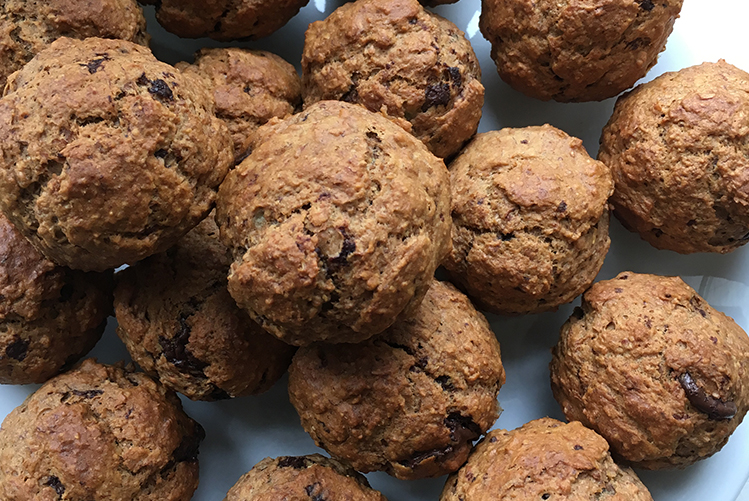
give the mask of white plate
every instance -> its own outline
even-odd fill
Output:
[[[187,412],[205,427],[207,436],[200,450],[201,479],[194,501],[218,501],[242,474],[264,457],[321,452],[299,425],[298,416],[287,400],[285,378],[264,395],[214,403],[184,401]],[[655,250],[612,220],[612,246],[598,279],[610,278],[624,270],[681,276],[716,308],[729,314],[745,329],[749,329],[749,245],[728,255],[683,255]],[[595,156],[601,129],[613,110],[614,99],[598,103],[566,104],[537,102],[512,90],[500,80],[489,57],[489,45],[478,31],[479,0],[461,0],[456,4],[434,9],[464,30],[470,39],[482,65],[486,99],[480,131],[550,123],[583,140],[588,152]],[[562,412],[552,397],[548,379],[549,350],[556,342],[559,329],[572,310],[571,304],[554,313],[510,319],[490,317],[501,344],[508,381],[498,396],[504,411],[494,427],[513,429],[533,419],[549,415],[563,420]],[[746,0],[686,0],[681,16],[656,67],[645,77],[650,80],[663,72],[721,58],[749,72],[749,54],[746,29],[749,10]],[[749,474],[749,423],[740,426],[719,454],[681,471],[638,472],[657,501],[735,501]],[[278,33],[260,42],[239,44],[273,51],[298,66],[303,44],[303,34],[308,22],[324,18],[341,3],[314,0]],[[438,500],[445,477],[413,482],[399,481],[381,473],[367,475],[371,483],[392,501]],[[154,53],[168,63],[191,59],[192,52],[204,46],[222,45],[208,40],[182,40],[163,31],[153,19],[152,7],[147,9]],[[128,357],[111,324],[92,354],[108,364]],[[0,419],[6,415],[37,387],[0,385]]]

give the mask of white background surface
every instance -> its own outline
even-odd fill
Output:
[[[186,411],[204,426],[208,435],[200,450],[201,482],[194,501],[220,500],[241,475],[264,457],[321,452],[302,429],[286,395],[286,377],[265,395],[215,403],[185,402]],[[612,220],[612,246],[598,279],[610,278],[623,270],[681,276],[715,307],[730,315],[745,329],[749,329],[749,246],[727,255],[685,255],[655,250]],[[583,140],[591,156],[596,154],[601,129],[612,112],[614,99],[598,103],[566,104],[537,102],[512,90],[500,80],[489,56],[489,45],[477,30],[479,0],[461,0],[456,4],[434,9],[464,29],[480,59],[487,98],[479,131],[550,123]],[[489,317],[501,344],[508,381],[498,396],[504,411],[494,427],[513,429],[532,419],[547,416],[564,419],[550,392],[548,377],[549,349],[556,343],[559,329],[570,313],[572,304],[554,313],[516,318]],[[749,17],[749,3],[745,0],[685,0],[684,8],[657,66],[648,73],[647,81],[664,72],[722,58],[749,72],[749,47],[746,22]],[[638,471],[656,501],[749,500],[746,490],[739,499],[739,492],[749,476],[749,423],[741,424],[721,453],[683,470],[652,472]],[[325,17],[341,3],[312,0],[308,6],[284,28],[266,40],[239,45],[272,50],[298,67],[307,23]],[[381,473],[367,475],[374,488],[380,489],[391,501],[437,500],[445,477],[413,482],[399,481]],[[171,63],[191,59],[191,54],[200,47],[221,45],[208,40],[188,41],[167,34],[156,24],[149,7],[149,31],[153,36],[152,48],[157,57]],[[111,324],[93,354],[105,363],[129,359]],[[0,419],[21,402],[36,386],[5,386],[0,386]]]

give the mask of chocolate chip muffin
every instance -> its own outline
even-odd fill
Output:
[[[591,500],[620,501],[653,501],[650,493],[630,468],[621,468],[612,460],[607,443],[602,437],[577,422],[566,424],[550,418],[542,418],[530,422],[515,430],[492,430],[475,448],[464,467],[449,477],[439,501],[531,500],[587,501]]]
[[[90,358],[73,370],[49,381],[6,417],[0,429],[0,498],[8,500],[32,499],[39,500],[107,499],[147,501],[155,500],[188,501],[198,485],[198,447],[204,436],[203,429],[185,414],[176,395],[143,374],[116,366],[100,365]]]
[[[239,161],[247,155],[256,130],[271,118],[276,117],[282,118],[293,113],[301,108],[301,81],[294,67],[279,56],[266,51],[235,48],[217,48],[198,51],[194,64],[180,63],[176,67],[185,73],[192,73],[203,77],[206,83],[213,91],[217,117],[223,120],[232,135],[235,158]]]
[[[425,294],[437,266],[449,249],[449,179],[444,163],[427,151],[423,144],[382,116],[360,107],[334,100],[315,104],[302,113],[260,127],[253,153],[228,175],[219,192],[217,218],[223,243],[232,249],[234,259],[229,276],[229,291],[240,307],[267,330],[289,344],[302,345],[316,341],[357,342],[383,331],[397,319],[414,311]]]
[[[42,256],[13,226],[0,212],[0,384],[41,383],[77,361],[92,349],[101,336],[112,308],[112,286],[111,273],[85,273],[58,266]]]
[[[139,0],[145,4],[156,5],[156,19],[168,31],[180,37],[191,38],[209,37],[221,41],[241,40],[243,39],[252,40],[270,35],[283,26],[307,4],[309,0]]]
[[[476,311],[468,299],[450,284],[434,281],[421,305],[411,317],[399,321],[381,335],[356,345],[317,344],[299,349],[290,366],[289,389],[290,399],[300,416],[302,424],[318,445],[349,462],[359,471],[383,470],[400,479],[411,479],[439,476],[456,470],[465,462],[474,441],[489,429],[498,417],[497,393],[505,380],[499,345],[484,316]]]
[[[448,157],[456,153],[466,141],[475,134],[481,117],[484,94],[478,61],[468,40],[453,23],[425,9],[415,0],[361,0],[342,5],[325,20],[312,23],[306,33],[302,60],[304,105],[327,99],[335,99],[363,105],[371,111],[384,113],[419,139],[437,156]]]
[[[223,501],[271,501],[284,500],[288,501],[329,500],[368,501],[387,501],[382,494],[371,488],[365,477],[348,466],[334,459],[330,459],[318,454],[298,457],[286,456],[275,458],[265,458],[257,464],[230,489]]]
[[[295,349],[266,332],[237,307],[227,290],[227,274],[232,260],[229,251],[218,241],[218,229],[213,218],[209,216],[168,251],[148,258],[118,273],[115,294],[115,306],[119,335],[133,358],[147,373],[158,377],[163,384],[195,400],[213,400],[260,393],[267,390],[285,373]]]
[[[5,0],[0,3],[0,90],[4,87],[8,76],[15,71],[19,70],[38,53],[48,46],[51,42],[62,36],[77,38],[97,37],[128,40],[144,45],[148,43],[145,18],[141,9],[135,0],[53,0],[49,1]]]
[[[484,36],[492,45],[491,54],[501,78],[516,90],[534,98],[564,102],[597,101],[612,97],[631,87],[656,63],[658,54],[665,48],[666,41],[681,10],[683,0],[594,0],[583,2],[567,0],[483,0],[479,26]]]
[[[720,450],[741,421],[749,408],[749,336],[730,318],[714,309],[677,277],[663,277],[625,272],[613,279],[597,283],[584,294],[582,304],[562,328],[560,341],[553,351],[551,366],[552,390],[568,419],[580,421],[607,439],[616,455],[641,468],[654,469],[687,466]]]
[[[591,284],[601,267],[609,247],[607,200],[613,189],[610,171],[604,164],[589,157],[580,141],[549,125],[494,131],[478,135],[450,165],[452,200],[452,250],[444,263],[453,281],[465,290],[481,309],[497,313],[512,314],[534,313],[556,309],[560,305],[571,301]]]
[[[167,249],[208,214],[214,201],[216,192],[232,161],[231,140],[223,123],[214,116],[213,101],[199,80],[182,74],[169,65],[157,61],[147,48],[126,41],[91,38],[82,41],[64,38],[57,40],[9,79],[4,97],[0,101],[0,208],[24,235],[51,261],[77,269],[99,271],[135,261]]]
[[[599,156],[612,170],[616,186],[612,201],[614,213],[624,225],[655,247],[683,253],[706,252],[728,253],[749,241],[749,194],[747,178],[749,174],[749,143],[745,140],[749,131],[749,116],[744,111],[749,105],[749,74],[721,60],[717,63],[706,63],[663,75],[623,96],[617,101],[613,114],[603,131]]]

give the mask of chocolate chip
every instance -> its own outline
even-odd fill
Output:
[[[60,498],[65,492],[65,486],[61,482],[59,478],[55,476],[49,476],[43,485],[53,488],[57,494]]]
[[[278,459],[277,465],[281,468],[291,467],[295,469],[303,469],[307,467],[307,461],[305,457],[284,456]]]
[[[653,10],[655,6],[652,0],[638,0],[638,2],[643,10],[649,11]]]
[[[544,500],[546,500],[550,498],[551,494],[549,493],[545,493],[540,497]]]
[[[482,432],[478,424],[476,424],[470,416],[467,417],[462,415],[458,412],[452,412],[444,420],[444,425],[450,429],[450,438],[453,443],[463,443],[477,439],[481,434]]]
[[[331,273],[336,271],[340,267],[346,264],[348,256],[355,252],[356,248],[355,240],[346,232],[345,228],[338,228],[344,238],[339,254],[336,256],[328,258],[328,265]]]
[[[462,76],[459,68],[455,67],[448,67],[448,71],[454,87],[459,90],[462,86]]]
[[[708,415],[709,418],[715,420],[728,420],[734,417],[737,411],[737,406],[733,401],[725,402],[709,395],[695,383],[689,372],[684,372],[677,378],[685,392],[687,398],[692,405],[698,410]]]
[[[164,158],[167,156],[168,152],[166,149],[158,149],[154,154],[155,157],[160,158]]]
[[[707,313],[702,307],[703,305],[701,300],[695,296],[694,296],[690,298],[690,303],[695,310],[700,313],[703,318],[707,318]]]
[[[13,342],[8,345],[5,350],[5,354],[9,357],[14,359],[18,361],[23,361],[26,357],[29,344],[29,341],[22,339],[18,337],[15,337]]]
[[[152,80],[151,84],[148,89],[148,92],[154,95],[163,100],[173,101],[174,99],[173,93],[171,89],[165,81],[160,79]]]
[[[106,61],[111,60],[107,55],[103,55],[103,57],[93,60],[85,64],[79,64],[82,66],[86,67],[90,74],[94,74],[100,69],[102,64]]]
[[[197,461],[200,443],[205,439],[205,431],[201,425],[196,422],[192,433],[184,436],[181,442],[173,454],[173,458],[176,463],[185,462],[192,462]]]
[[[203,371],[208,365],[208,364],[197,358],[188,350],[187,346],[191,332],[191,328],[187,321],[189,315],[181,314],[179,320],[179,330],[175,336],[169,339],[159,335],[159,342],[162,348],[163,354],[167,361],[172,364],[180,371],[195,377],[202,378],[206,377]]]
[[[73,395],[81,397],[85,399],[90,399],[102,394],[103,394],[103,390],[93,389],[95,390],[72,390]]]
[[[583,450],[583,446],[579,445],[574,445],[574,450]]]
[[[421,111],[425,111],[434,106],[447,105],[450,100],[450,88],[448,84],[443,82],[428,85],[425,91],[425,100]]]
[[[439,458],[448,455],[454,450],[452,444],[445,447],[417,453],[409,459],[397,461],[402,465],[408,468],[413,469],[417,467],[421,463],[431,458]]]
[[[565,201],[562,201],[558,206],[556,210],[558,211],[556,212],[565,212],[567,209],[567,205]]]
[[[323,489],[319,481],[314,483],[306,486],[305,489],[306,494],[310,497],[311,501],[326,501],[326,500],[322,493]]]
[[[161,100],[166,100],[173,101],[174,99],[173,93],[171,89],[165,81],[160,79],[150,80],[146,77],[144,72],[136,81],[137,84],[141,86],[148,86],[147,91]]]

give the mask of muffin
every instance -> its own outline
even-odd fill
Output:
[[[482,0],[482,10],[479,25],[484,36],[491,44],[491,54],[501,78],[516,90],[534,98],[564,102],[597,101],[612,97],[631,87],[656,63],[658,54],[665,48],[666,41],[681,10],[683,0],[593,0],[582,2],[563,0]]]
[[[448,250],[450,224],[448,174],[443,162],[427,151],[423,144],[382,116],[361,107],[333,100],[315,104],[302,113],[261,127],[252,154],[228,174],[218,193],[217,218],[223,243],[231,248],[234,258],[229,275],[229,290],[235,301],[261,326],[289,344],[302,345],[316,341],[357,342],[383,331],[397,319],[414,311],[425,294],[437,266]]]
[[[602,437],[577,422],[566,424],[550,418],[542,418],[530,422],[513,431],[493,430],[475,448],[465,466],[449,477],[439,501],[528,500],[589,501],[594,499],[604,501],[653,501],[650,493],[630,468],[621,468],[612,460],[607,443]]]
[[[560,305],[571,301],[591,284],[601,267],[610,244],[608,229],[609,218],[607,200],[613,189],[610,171],[604,164],[589,157],[580,141],[549,125],[516,129],[506,129],[479,134],[450,165],[452,200],[452,250],[443,264],[454,282],[464,289],[481,309],[501,314],[523,314],[554,310]]]
[[[92,349],[103,333],[112,305],[112,286],[111,273],[85,273],[58,266],[42,256],[13,226],[0,212],[0,384],[41,383],[77,361]]]
[[[150,257],[118,273],[115,291],[115,308],[118,325],[117,332],[135,361],[149,374],[157,377],[166,387],[180,392],[194,400],[213,400],[261,393],[270,388],[286,371],[295,350],[266,332],[237,307],[227,290],[227,274],[232,260],[229,252],[219,241],[217,227],[212,217],[208,217],[169,250]]]
[[[37,1],[21,0],[4,0],[0,5],[0,89],[4,88],[8,76],[21,68],[37,54],[58,38],[64,36],[81,39],[89,37],[96,37],[129,40],[146,46],[149,38],[146,32],[146,24],[142,10],[135,0],[68,0]]]
[[[230,489],[223,501],[276,501],[282,499],[286,501],[331,500],[366,501],[387,501],[382,494],[371,488],[365,477],[348,466],[334,459],[330,459],[318,454],[297,457],[287,456],[276,458],[265,458],[257,464]]]
[[[697,293],[678,278],[622,272],[615,279],[598,282],[584,294],[582,304],[564,325],[551,362],[551,379],[553,392],[568,419],[577,420],[601,434],[611,445],[613,453],[637,467],[652,469],[687,466],[720,450],[741,421],[749,408],[749,337],[732,319],[710,307]]]
[[[0,498],[8,500],[33,499],[37,500],[70,499],[124,499],[142,501],[189,501],[198,484],[198,446],[204,436],[203,429],[185,414],[176,395],[143,374],[119,367],[102,365],[89,358],[77,368],[50,380],[7,416],[0,427]]]
[[[425,9],[415,0],[359,0],[341,6],[326,19],[312,23],[306,33],[302,60],[304,101],[306,106],[321,100],[332,99],[363,105],[371,111],[384,113],[427,145],[430,151],[440,157],[448,157],[456,153],[476,132],[481,116],[484,94],[479,63],[466,36],[451,22]]]
[[[155,59],[148,49],[127,41],[90,38],[82,41],[60,38],[9,79],[4,97],[0,101],[0,209],[42,253],[56,263],[87,271],[100,271],[133,262],[167,249],[208,214],[215,200],[217,188],[232,162],[231,140],[223,123],[214,116],[213,101],[200,80],[183,75],[172,67]]]
[[[220,41],[243,40],[252,40],[270,35],[283,26],[307,4],[309,0],[210,0],[206,1],[196,0],[140,0],[141,3],[155,5],[156,18],[163,28],[179,37],[190,38],[208,37]]]
[[[301,81],[294,67],[283,59],[270,52],[237,48],[207,48],[199,51],[193,64],[179,63],[176,67],[185,73],[193,73],[202,76],[213,93],[217,117],[223,120],[230,132],[234,143],[234,159],[241,160],[248,154],[257,128],[274,117],[282,118],[301,109]]]
[[[351,463],[355,469],[363,472],[382,470],[400,479],[412,479],[439,476],[456,470],[465,462],[474,441],[490,428],[499,415],[497,395],[505,379],[499,345],[484,316],[475,310],[468,299],[450,284],[433,281],[422,304],[411,317],[402,320],[380,335],[360,344],[318,344],[300,348],[290,366],[289,391],[291,402],[298,411],[303,426],[319,446]]]
[[[617,102],[612,116],[602,132],[599,158],[611,168],[616,183],[612,202],[614,213],[623,224],[655,247],[683,253],[706,252],[730,252],[749,241],[749,162],[749,143],[745,140],[749,132],[749,115],[743,112],[749,105],[749,74],[721,60],[716,63],[706,63],[663,75],[622,96]]]

